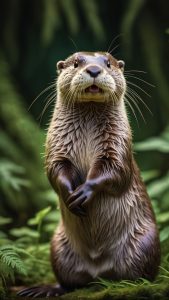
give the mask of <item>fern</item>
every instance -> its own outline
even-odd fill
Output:
[[[19,255],[14,247],[10,245],[5,245],[7,246],[1,246],[0,249],[0,258],[1,270],[0,276],[4,278],[5,277],[11,277],[13,280],[14,276],[14,272],[20,273],[26,275],[27,273],[25,266]]]
[[[46,207],[48,208],[44,208],[44,209],[39,211],[35,216],[35,218],[29,220],[28,224],[31,225],[36,225],[38,226],[37,230],[38,228],[38,232],[40,236],[41,230],[42,222],[46,215],[50,212],[51,208],[52,207]]]
[[[30,184],[28,180],[21,178],[25,172],[24,168],[10,161],[6,160],[1,160],[0,163],[0,176],[1,188],[4,189],[4,193],[6,188],[10,188],[13,190],[20,191],[22,187],[28,187]]]
[[[7,283],[9,280],[13,282],[15,281],[15,273],[26,275],[27,275],[27,271],[24,265],[24,264],[16,250],[18,249],[10,245],[5,245],[7,246],[1,246],[0,249],[0,279],[4,288],[5,291],[7,287]]]

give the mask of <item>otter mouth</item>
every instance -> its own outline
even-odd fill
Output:
[[[85,93],[93,93],[91,94],[103,93],[103,90],[96,85],[94,84],[90,86],[85,89]]]

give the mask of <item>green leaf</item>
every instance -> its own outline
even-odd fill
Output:
[[[57,2],[54,0],[46,1],[48,0],[43,0],[43,11],[42,24],[41,28],[42,32],[41,34],[42,36],[42,40],[44,44],[44,46],[49,46],[50,42],[51,43],[55,33],[55,30],[59,28],[57,27],[60,27],[62,21],[60,17],[60,13],[58,9],[58,2]]]
[[[48,189],[48,190],[41,192],[40,195],[41,199],[44,200],[44,204],[45,202],[49,204],[49,206],[51,205],[52,207],[57,205],[59,202],[59,198],[57,194],[51,189]]]
[[[160,232],[160,241],[162,242],[168,239],[169,237],[169,226],[166,227],[162,230]]]
[[[36,239],[40,236],[39,235],[37,231],[29,228],[30,227],[23,227],[19,228],[14,228],[10,230],[10,234],[13,236],[20,238],[21,237],[30,237]]]
[[[155,198],[159,196],[163,193],[169,189],[169,172],[167,175],[158,180],[156,180],[149,184],[147,188],[149,196],[152,198]]]
[[[39,223],[41,223],[45,216],[51,211],[51,207],[46,207],[48,208],[45,208],[39,211],[35,216],[35,218],[30,219],[28,222],[29,225],[39,225]]]
[[[146,182],[157,177],[159,175],[159,171],[157,170],[150,170],[146,171],[142,171],[141,174],[144,181],[145,182]]]
[[[7,218],[2,216],[0,216],[0,225],[4,225],[8,224],[12,222],[12,219],[11,218]]]
[[[76,7],[75,2],[74,0],[63,0],[65,1],[60,1],[60,3],[65,14],[66,20],[67,20],[69,29],[71,33],[71,34],[76,35],[79,29],[79,19]]]
[[[7,238],[7,234],[4,232],[0,230],[0,240],[6,238]]]
[[[129,55],[131,54],[131,48],[133,36],[133,27],[135,26],[136,20],[144,4],[145,0],[128,0],[130,1],[126,1],[127,7],[124,11],[124,15],[123,15],[121,27],[121,32],[123,33],[123,37],[122,35],[124,46],[126,51],[126,55],[130,56]]]
[[[159,151],[165,153],[169,153],[169,141],[167,140],[165,140],[159,137],[156,137],[148,139],[147,140],[142,142],[136,143],[134,147],[136,151]]]
[[[168,221],[169,221],[169,212],[163,212],[165,213],[161,213],[157,215],[157,219],[159,223],[164,223]]]
[[[3,270],[6,270],[7,272],[8,277],[10,274],[13,275],[13,271],[15,271],[22,274],[26,275],[27,273],[26,269],[23,262],[22,261],[19,255],[11,245],[7,245],[5,246],[0,247],[0,258],[1,268],[2,266]],[[1,273],[0,275],[1,277]]]
[[[26,187],[30,186],[30,182],[28,180],[21,178],[21,174],[22,176],[25,172],[25,169],[22,167],[10,161],[5,160],[1,160],[0,163],[0,179],[1,187],[4,188],[4,186],[8,186],[13,189],[19,191],[21,190],[21,187]]]
[[[97,39],[101,41],[105,40],[105,38],[106,34],[104,29],[103,22],[102,23],[100,16],[99,18],[99,14],[98,7],[96,1],[92,0],[83,0],[85,1],[81,1],[81,6],[82,4],[83,9],[86,19],[86,21],[89,27],[93,32]]]

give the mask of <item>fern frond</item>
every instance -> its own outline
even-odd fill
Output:
[[[1,277],[14,277],[14,272],[20,273],[26,275],[27,273],[26,269],[23,262],[13,246],[9,245],[4,246],[0,247],[0,262],[3,272],[1,273],[0,274]]]
[[[13,282],[14,282],[14,270],[9,267],[5,262],[1,261],[0,262],[0,277],[2,280],[4,287],[6,284],[6,280],[9,279]]]

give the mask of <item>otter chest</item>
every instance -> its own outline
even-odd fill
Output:
[[[110,107],[110,110],[106,110],[104,106],[89,103],[73,109],[72,111],[58,111],[54,120],[55,126],[51,127],[52,132],[49,133],[52,138],[50,142],[56,160],[68,158],[77,168],[85,179],[89,170],[96,161],[97,159],[110,156],[115,158],[119,150],[122,156],[125,149],[125,144],[127,136],[126,131],[126,127],[123,123],[123,117],[121,122],[117,122],[117,115],[119,120],[119,114]]]
[[[66,155],[79,170],[81,174],[85,177],[92,164],[97,157],[98,153],[100,153],[100,143],[99,134],[100,136],[102,130],[98,126],[98,121],[91,118],[90,118],[86,120],[86,118],[82,118],[76,122],[72,119],[72,123],[68,128],[67,133],[64,139],[64,150],[66,154]]]

